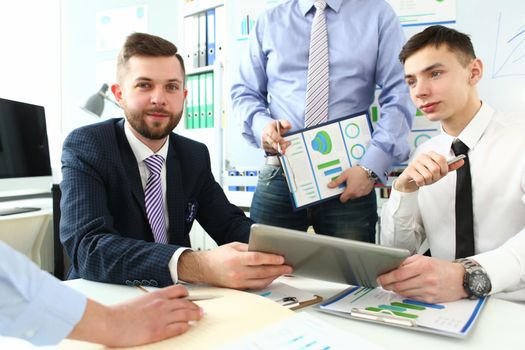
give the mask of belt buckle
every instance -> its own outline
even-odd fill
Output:
[[[266,156],[265,164],[268,165],[281,166],[281,164],[279,160],[278,156]]]

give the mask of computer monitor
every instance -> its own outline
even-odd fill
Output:
[[[0,98],[0,197],[11,197],[43,193],[50,193],[52,177],[44,107],[36,105]]]

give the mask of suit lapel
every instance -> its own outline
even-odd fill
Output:
[[[184,200],[184,191],[182,179],[182,173],[180,161],[177,155],[176,148],[176,135],[172,133],[170,136],[170,142],[167,156],[166,167],[166,196],[168,208],[169,224],[169,243],[177,243],[181,244],[184,236],[184,223],[185,225],[184,214],[185,207]]]
[[[124,119],[117,123],[117,136],[122,162],[126,172],[128,180],[130,184],[132,194],[136,202],[147,221],[147,218],[145,204],[144,192],[141,181],[137,161],[129,144],[125,135],[124,128]]]

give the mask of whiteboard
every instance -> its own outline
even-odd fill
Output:
[[[476,54],[484,64],[484,76],[478,86],[480,98],[496,109],[506,112],[517,112],[525,109],[525,0],[500,0],[496,1],[458,0],[457,5],[457,29],[470,35]]]

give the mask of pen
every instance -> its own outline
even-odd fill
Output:
[[[460,160],[465,158],[466,156],[465,154],[461,154],[459,155],[454,157],[448,160],[447,161],[447,165],[449,165],[449,166],[459,161]],[[414,179],[410,179],[412,180],[409,180],[409,184],[411,182],[415,182]]]
[[[222,297],[222,295],[206,294],[202,294],[200,295],[189,295],[185,297],[181,298],[190,301],[200,301],[213,299],[217,298]],[[145,287],[138,285],[137,288],[146,293],[150,292]]]
[[[281,147],[279,141],[277,144],[277,151],[279,156],[282,156],[282,152]],[[280,131],[280,124],[279,120],[276,120],[276,124],[278,135],[281,136]]]
[[[365,309],[355,308],[351,308],[351,315],[354,317],[366,320],[369,320],[383,323],[390,324],[407,327],[416,327],[417,325],[415,321],[411,319],[406,318],[397,316],[391,313],[387,310],[377,311],[370,311]]]
[[[462,159],[463,159],[467,156],[465,154],[461,154],[457,156],[452,158],[447,161],[447,165],[451,165]]]

